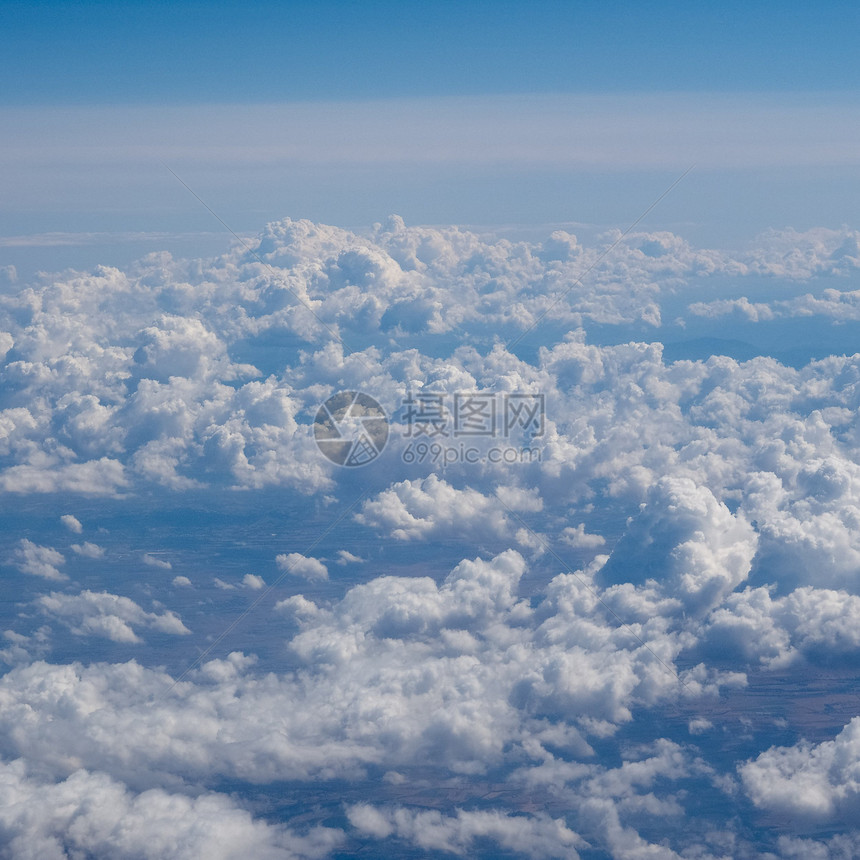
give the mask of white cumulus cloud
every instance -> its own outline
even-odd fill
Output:
[[[305,556],[299,553],[294,552],[287,554],[280,554],[275,558],[278,569],[284,572],[310,580],[323,580],[328,579],[328,569],[322,562],[317,559]]]
[[[135,627],[146,627],[165,633],[177,635],[185,635],[190,633],[177,615],[168,609],[160,614],[147,612],[129,598],[104,592],[98,593],[86,590],[77,595],[68,595],[55,592],[38,598],[37,604],[41,611],[50,617],[60,620],[74,633],[81,636],[92,635],[106,638],[119,643],[138,643],[142,641],[135,631]]]

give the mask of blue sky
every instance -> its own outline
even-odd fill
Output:
[[[0,98],[4,104],[87,104],[252,102],[517,93],[684,91],[791,91],[851,90],[860,85],[860,70],[856,62],[857,7],[848,3],[768,3],[466,2],[329,2],[313,3],[4,3],[0,15],[0,49],[4,55],[5,81]]]
[[[36,265],[23,247],[50,232],[92,243],[92,234],[112,234],[99,250],[112,262],[122,234],[200,236],[224,229],[165,169],[168,164],[236,231],[255,234],[267,221],[292,216],[362,229],[394,212],[412,223],[536,226],[577,224],[600,230],[627,226],[693,163],[697,169],[652,213],[644,226],[675,230],[705,244],[737,246],[769,227],[837,227],[855,221],[860,178],[857,150],[860,71],[854,55],[858,9],[846,3],[805,4],[575,3],[162,3],[5,3],[0,7],[0,50],[5,61],[0,106],[0,230],[8,260],[25,270]],[[46,251],[42,259],[79,263],[69,252]]]

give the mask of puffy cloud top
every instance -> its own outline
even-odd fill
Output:
[[[858,853],[847,835],[805,839],[804,827],[847,828],[857,810],[857,719],[825,710],[815,723],[786,695],[785,718],[751,713],[744,693],[786,672],[831,688],[860,650],[860,357],[850,351],[789,364],[763,354],[743,361],[722,354],[729,317],[739,338],[792,338],[802,324],[848,345],[858,306],[858,236],[851,229],[769,232],[743,253],[708,250],[666,231],[588,238],[557,229],[534,241],[514,241],[456,228],[411,227],[393,216],[364,234],[287,218],[215,259],[188,261],[153,254],[129,268],[45,276],[0,299],[0,492],[6,533],[0,563],[17,592],[6,613],[0,658],[12,667],[0,680],[3,845],[14,856],[233,856],[286,857],[429,852],[479,856],[732,856]],[[417,458],[402,404],[417,393],[449,405],[460,392],[486,396],[543,395],[546,408],[540,434],[497,424],[474,460]],[[370,393],[390,416],[388,447],[363,469],[340,469],[319,453],[312,436],[317,409],[333,392]],[[153,522],[201,499],[225,521],[237,510],[260,519],[267,534],[235,542],[236,570],[211,569],[222,545],[192,517],[178,525],[184,542],[160,543]],[[791,816],[798,832],[788,837],[774,823],[753,847],[723,812]],[[238,608],[260,614],[251,653],[220,651]],[[267,795],[291,784],[312,798],[298,822],[275,823],[288,802]],[[446,423],[419,439],[455,452],[464,439]],[[688,337],[693,345],[721,337],[698,358],[672,359]],[[513,462],[488,458],[493,448],[536,455]],[[336,778],[343,804],[317,802]],[[37,537],[27,516],[51,508]]]

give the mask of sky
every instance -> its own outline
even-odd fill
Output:
[[[0,3],[0,856],[14,858],[344,860],[350,859],[779,860],[860,857],[860,420],[860,121],[855,8],[847,4],[433,3]]]
[[[523,93],[853,91],[860,81],[853,53],[858,11],[847,3],[723,3],[716,7],[694,3],[540,2],[529,4],[502,2],[356,3],[211,3],[4,3],[2,45],[7,65],[2,102],[8,105],[261,103]]]
[[[2,140],[0,230],[5,238],[52,234],[114,234],[116,244],[136,235],[130,254],[151,234],[195,235],[201,249],[212,250],[204,234],[225,229],[166,169],[172,168],[234,231],[253,232],[264,222],[287,215],[364,228],[395,213],[414,223],[530,226],[573,223],[625,228],[692,164],[696,170],[654,213],[650,224],[678,227],[713,245],[736,247],[768,227],[839,226],[852,220],[857,196],[857,72],[853,41],[858,11],[846,3],[803,4],[575,3],[282,3],[274,4],[10,3],[0,7],[0,42],[6,66],[0,92]],[[33,264],[19,237],[8,253],[20,267]]]

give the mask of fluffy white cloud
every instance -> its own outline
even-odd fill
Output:
[[[3,637],[6,647],[0,649],[0,658],[7,665],[26,665],[34,660],[44,658],[50,651],[51,629],[45,625],[35,630],[29,636],[10,630],[3,631]]]
[[[749,321],[757,322],[761,320],[769,320],[775,317],[774,311],[767,303],[751,303],[745,296],[738,299],[725,299],[708,302],[699,302],[691,304],[688,309],[693,315],[713,318],[730,315]]]
[[[173,377],[206,378],[218,373],[220,378],[229,378],[231,373],[224,343],[198,319],[163,315],[154,326],[146,327],[139,335],[141,343],[134,356],[137,371],[144,378],[166,383]],[[227,365],[222,369],[218,364]]]
[[[39,598],[36,603],[40,610],[48,616],[62,621],[74,633],[81,636],[92,635],[106,638],[119,643],[138,643],[142,641],[135,631],[135,627],[148,627],[163,633],[185,635],[191,633],[174,612],[167,610],[160,614],[147,612],[129,598],[104,592],[98,593],[86,590],[75,596],[54,592]]]
[[[229,676],[204,665],[197,680],[176,685],[164,673],[137,665],[52,666],[41,663],[14,669],[0,680],[0,733],[23,755],[65,776],[72,759],[88,768],[106,770],[131,785],[159,784],[168,774],[209,781],[220,775],[255,781],[358,775],[370,764],[396,770],[432,761],[462,774],[479,773],[504,761],[511,746],[526,744],[539,759],[545,757],[537,740],[590,755],[585,735],[605,736],[632,718],[632,708],[716,692],[719,685],[738,683],[730,676],[709,675],[702,667],[680,673],[670,665],[680,646],[659,618],[623,625],[599,603],[599,594],[580,577],[565,573],[554,580],[544,604],[535,609],[515,595],[526,562],[512,550],[489,560],[462,561],[439,586],[427,578],[383,577],[355,587],[329,609],[297,596],[282,602],[278,609],[300,627],[289,643],[303,667],[297,674],[255,675],[247,658],[233,663]],[[174,614],[148,614],[126,599],[84,592],[76,597],[57,595],[40,599],[41,606],[77,630],[131,641],[133,625],[182,632]]]
[[[317,559],[305,556],[299,553],[294,552],[287,554],[279,554],[276,558],[277,567],[283,572],[311,580],[328,580],[328,570],[324,564]]]
[[[839,834],[828,839],[820,840],[787,836],[781,836],[778,841],[778,856],[787,860],[849,860],[860,853],[860,835],[854,831],[844,834]]]
[[[748,522],[731,514],[725,504],[719,503],[707,487],[697,487],[691,480],[664,478],[651,490],[641,512],[618,543],[602,574],[617,582],[639,581],[645,578],[659,579],[667,595],[678,598],[689,611],[702,612],[719,603],[747,577],[757,546],[756,534]]]
[[[77,594],[28,595],[10,616],[0,657],[15,668],[0,679],[0,743],[47,782],[107,773],[132,807],[146,791],[200,791],[217,785],[367,777],[422,783],[417,804],[351,794],[348,816],[364,853],[409,843],[410,850],[476,854],[485,851],[571,857],[584,840],[610,856],[741,856],[746,848],[727,825],[683,833],[682,819],[702,780],[737,805],[734,753],[706,766],[698,756],[725,727],[701,699],[775,669],[800,673],[826,660],[852,660],[860,648],[860,429],[860,356],[834,356],[794,368],[764,356],[741,363],[725,356],[670,362],[661,341],[682,312],[691,331],[723,335],[727,314],[746,330],[782,326],[791,317],[859,319],[857,235],[849,230],[769,233],[742,254],[699,249],[670,232],[611,234],[587,241],[560,230],[538,241],[511,241],[453,228],[411,228],[394,216],[364,235],[290,219],[267,226],[250,252],[239,246],[212,260],[182,261],[154,254],[124,272],[106,267],[44,279],[0,300],[0,493],[42,494],[56,531],[29,541],[11,531],[2,558],[22,572],[61,580],[68,533],[83,534],[68,494],[88,494],[85,520],[118,523],[125,505],[205,497],[207,505],[270,515],[280,502],[308,493],[317,516],[367,492],[340,543],[319,548],[320,559],[293,552],[276,556],[277,569],[309,580],[306,597],[290,581],[266,632],[285,641],[292,668],[267,656],[280,646],[209,661],[176,683],[160,669],[134,663],[46,664],[52,626],[103,639],[101,649],[138,642],[148,629],[182,635],[186,626],[157,600],[165,587],[187,619],[266,586],[261,576],[203,566],[171,579],[175,589],[213,581],[219,592],[172,590],[167,559],[111,524],[110,554],[86,576],[113,576],[112,559],[135,557],[156,570],[138,583],[153,610],[97,586]],[[519,464],[404,462],[407,440],[398,405],[416,392],[543,393],[547,406],[542,436],[503,442],[533,445],[541,458]],[[852,723],[835,741],[771,751],[753,721],[743,741],[760,753],[740,769],[747,796],[764,810],[845,824],[854,810]],[[347,389],[371,392],[392,416],[389,448],[365,470],[338,469],[316,450],[311,429],[316,408],[333,392]],[[70,820],[38,825],[14,820],[9,832],[56,839],[67,853],[130,852],[132,843],[73,842]],[[468,793],[500,772],[517,796],[427,812],[441,784]],[[419,542],[461,552],[448,576],[397,576]],[[247,817],[248,843],[314,853]],[[537,352],[503,347],[548,311]],[[773,852],[842,850],[838,842],[772,841]],[[302,545],[289,517],[272,537],[287,547]],[[86,560],[100,557],[98,544],[83,540],[69,548]],[[663,727],[679,736],[630,745]],[[331,564],[343,565],[350,578],[327,583]],[[565,813],[526,814],[532,801]],[[259,556],[249,556],[237,570],[258,570]],[[380,539],[406,544],[369,550]],[[562,557],[586,568],[566,571]],[[162,826],[150,806],[142,816]]]
[[[739,768],[744,789],[757,807],[803,819],[828,821],[838,817],[855,822],[860,803],[860,717],[852,719],[833,741],[825,741],[815,745],[802,741],[796,747],[773,747]]]
[[[72,551],[78,555],[93,559],[103,558],[105,554],[105,549],[91,542],[87,541],[82,544],[72,544],[71,547]]]
[[[65,557],[58,551],[50,547],[38,545],[23,537],[19,542],[11,561],[21,571],[28,574],[59,581],[69,579],[58,568],[65,563]]]
[[[68,492],[99,496],[113,496],[129,485],[123,466],[118,461],[105,458],[84,463],[59,464],[54,458],[40,458],[41,462],[11,466],[0,474],[0,491],[23,494]]]
[[[564,857],[576,860],[580,857],[576,849],[587,846],[585,840],[569,829],[561,819],[553,819],[544,814],[521,816],[508,815],[493,811],[458,811],[454,816],[446,816],[437,811],[417,811],[402,807],[380,809],[364,804],[357,804],[346,809],[350,824],[369,835],[381,839],[393,836],[406,841],[426,851],[439,851],[468,857],[477,840],[490,840],[506,851],[515,852],[517,856],[536,858]]]
[[[844,592],[805,586],[779,598],[772,597],[772,588],[761,587],[730,595],[724,605],[712,611],[700,635],[711,652],[749,661],[758,660],[774,668],[788,665],[801,657],[831,659],[857,653],[860,648],[860,597]]]
[[[82,525],[78,519],[72,515],[69,514],[61,516],[61,521],[68,530],[76,534],[81,534],[83,529]]]
[[[252,818],[250,814],[224,795],[205,793],[195,797],[154,788],[135,794],[107,774],[79,769],[58,783],[47,782],[39,775],[30,773],[24,760],[0,763],[0,823],[5,850],[20,860],[47,860],[83,856],[95,858],[129,857],[180,860],[204,857],[221,860],[247,856],[269,860],[308,860],[325,857],[342,841],[342,832],[331,828],[314,828],[302,835]]]
[[[604,546],[606,542],[602,536],[597,534],[590,534],[585,531],[585,525],[582,523],[575,527],[566,527],[562,532],[560,537],[562,541],[575,548],[592,549],[597,549]]]
[[[671,233],[632,233],[624,238],[583,283],[576,278],[600,258],[607,245],[590,247],[561,231],[538,243],[514,242],[450,228],[408,227],[394,216],[365,236],[311,222],[286,220],[269,225],[255,244],[266,265],[241,248],[210,261],[178,261],[156,253],[125,273],[105,266],[87,274],[73,273],[1,298],[0,321],[15,345],[0,368],[0,456],[9,451],[0,478],[0,490],[23,493],[65,491],[116,496],[141,479],[180,490],[212,483],[244,487],[295,486],[308,493],[333,488],[329,464],[315,452],[303,409],[321,401],[321,385],[362,387],[395,401],[409,384],[435,381],[447,390],[473,390],[477,383],[509,390],[515,380],[543,387],[558,413],[546,441],[544,475],[576,467],[583,482],[609,477],[612,492],[640,491],[671,467],[678,446],[709,443],[695,424],[710,424],[744,393],[723,391],[737,381],[700,367],[673,372],[641,347],[596,348],[567,342],[543,350],[540,369],[466,357],[430,360],[406,344],[399,355],[398,332],[455,333],[476,324],[520,332],[552,307],[552,319],[572,329],[584,322],[660,324],[660,302],[695,279],[781,275],[798,282],[825,273],[837,275],[855,271],[856,234],[848,230],[773,233],[759,239],[758,248],[743,255],[697,249]],[[329,340],[333,330],[348,339],[373,333],[392,353],[335,359],[336,344],[319,347],[311,362],[294,353],[271,375],[232,358],[233,350],[265,352],[281,336]],[[575,402],[585,410],[565,427],[572,386],[582,386]],[[764,311],[744,299],[722,299],[746,313]],[[717,383],[707,404],[695,403],[696,390]],[[687,421],[677,421],[680,398],[692,396]],[[642,451],[630,450],[632,428],[644,432]],[[845,303],[832,289],[820,301]]]
[[[466,532],[476,535],[502,536],[509,528],[503,509],[494,500],[469,487],[459,490],[432,473],[426,479],[406,480],[396,483],[373,499],[366,501],[356,519],[360,523],[371,526],[387,533],[393,538],[404,541],[415,540]]]

